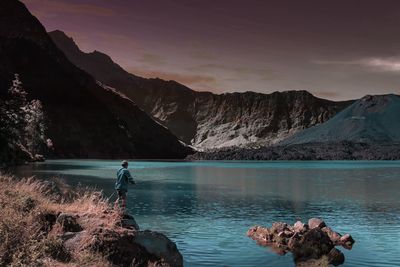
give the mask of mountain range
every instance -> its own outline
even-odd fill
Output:
[[[400,96],[392,94],[387,95],[369,95],[359,99],[329,120],[323,123],[299,132],[279,142],[273,146],[261,147],[256,149],[238,148],[229,148],[198,153],[188,157],[193,160],[242,160],[400,160],[400,119],[397,114],[400,114]]]
[[[400,121],[397,117],[400,111],[400,98],[396,95],[370,96],[354,101],[332,101],[319,98],[306,91],[289,91],[266,94],[252,92],[215,94],[211,92],[199,92],[175,81],[168,81],[157,78],[143,78],[127,72],[107,55],[98,51],[88,53],[82,52],[74,40],[59,30],[48,33],[40,23],[19,0],[3,0],[0,9],[0,98],[8,90],[15,72],[19,74],[29,98],[41,100],[49,123],[47,133],[53,141],[55,148],[54,157],[70,158],[183,158],[192,153],[192,149],[208,151],[219,149],[235,155],[234,159],[247,158],[250,152],[261,148],[265,159],[308,158],[308,154],[296,154],[298,150],[307,151],[306,143],[318,152],[316,158],[324,158],[323,151],[341,149],[340,153],[330,153],[329,158],[352,157],[347,153],[352,141],[361,150],[365,144],[374,144],[372,153],[378,143],[396,143],[400,141]],[[292,149],[287,157],[288,146]],[[321,144],[329,144],[321,149]],[[242,152],[247,156],[241,157]]]
[[[169,129],[184,142],[200,149],[209,149],[241,145],[269,145],[306,128],[325,122],[341,110],[348,106],[352,101],[335,102],[318,98],[306,91],[297,91],[275,92],[271,94],[264,94],[251,92],[239,93],[214,94],[210,92],[201,92],[195,91],[175,81],[167,81],[160,79],[145,79],[129,73],[117,64],[107,55],[97,51],[90,53],[85,53],[81,51],[75,42],[62,31],[54,31],[49,34],[56,44],[74,64],[91,74],[98,80],[112,87],[126,95],[151,116]]]

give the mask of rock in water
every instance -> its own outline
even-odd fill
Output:
[[[345,258],[342,252],[334,247],[340,245],[347,249],[351,249],[354,243],[354,239],[348,234],[343,236],[329,228],[323,220],[318,218],[313,218],[308,221],[308,225],[298,221],[292,226],[282,222],[276,222],[269,228],[258,226],[251,227],[246,234],[257,242],[259,245],[270,246],[272,250],[281,255],[292,252],[296,266],[327,266],[330,264],[337,266],[343,263]]]
[[[320,259],[323,255],[327,255],[331,250],[334,246],[328,235],[319,228],[315,228],[306,232],[295,244],[292,248],[292,252],[294,256],[295,261],[305,261],[309,259]]]
[[[326,226],[325,222],[321,219],[317,218],[311,218],[310,220],[309,218],[308,224],[311,230],[312,229],[316,228],[319,227],[317,228],[322,228]]]
[[[306,231],[308,229],[308,225],[301,222],[302,221],[297,221],[294,225],[293,227],[295,232],[301,232],[299,233]]]
[[[339,244],[348,249],[351,249],[353,245],[355,242],[351,235],[347,234],[346,234],[340,238],[339,243]]]

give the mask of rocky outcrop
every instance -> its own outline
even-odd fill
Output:
[[[112,264],[118,266],[183,266],[183,259],[175,244],[163,234],[146,230],[141,232],[135,221],[133,228],[132,225],[119,224],[115,227],[105,227],[104,222],[99,224],[94,218],[85,218],[85,215],[81,216],[68,214],[60,214],[57,218],[50,234],[57,236],[63,240],[63,246],[66,252],[72,254],[77,253],[81,250],[90,251],[97,253],[103,256]],[[121,214],[120,221],[130,220],[134,222],[134,218],[130,215],[126,214]],[[93,222],[91,228],[84,228],[79,225],[80,221],[87,225],[88,220]]]
[[[133,216],[123,213],[118,209],[113,209],[109,200],[104,198],[100,192],[86,191],[74,194],[63,194],[64,189],[54,183],[52,187],[41,180],[33,178],[17,180],[11,177],[0,176],[0,207],[1,213],[0,234],[0,266],[97,266],[101,267],[124,266],[137,266],[166,267],[183,266],[183,259],[176,245],[164,234],[148,230],[141,231]],[[59,199],[60,195],[65,196]]]
[[[0,7],[0,99],[2,99],[9,87],[15,73],[18,73],[29,98],[41,100],[48,124],[47,136],[52,139],[54,146],[53,157],[76,158],[182,158],[191,152],[170,131],[155,121],[143,111],[130,99],[112,89],[99,83],[90,75],[70,62],[52,41],[39,21],[33,16],[29,12],[21,2],[16,0],[2,0]]]
[[[114,88],[136,102],[141,108],[169,129],[183,141],[200,149],[205,149],[235,146],[272,144],[301,130],[324,122],[331,118],[339,111],[350,105],[353,101],[337,102],[320,99],[305,91],[297,91],[277,92],[270,94],[265,94],[249,92],[241,93],[230,93],[218,95],[208,92],[196,92],[185,86],[174,81],[166,81],[159,79],[146,79],[130,74],[114,63],[110,57],[97,51],[90,53],[85,53],[80,50],[73,40],[60,31],[55,31],[50,33],[51,38],[72,62],[92,75],[100,81]]]
[[[316,218],[311,218],[307,224],[298,221],[292,226],[282,222],[274,222],[270,228],[255,226],[248,230],[247,236],[257,241],[258,245],[268,246],[272,247],[274,251],[281,255],[292,252],[296,266],[327,266],[330,264],[337,266],[343,264],[345,259],[342,252],[335,248],[335,246],[342,246],[347,249],[351,249],[355,241],[349,234],[342,236],[328,227],[322,219]]]

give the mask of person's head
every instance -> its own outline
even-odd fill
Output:
[[[124,160],[121,162],[122,167],[127,168],[128,166],[128,161]]]

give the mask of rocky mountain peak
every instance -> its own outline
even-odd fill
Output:
[[[53,39],[55,38],[58,40],[57,45],[62,50],[72,50],[75,52],[77,52],[81,50],[79,48],[72,37],[70,37],[64,33],[65,32],[58,30],[56,30],[51,32],[50,33]],[[62,47],[62,48],[60,47],[61,45]]]
[[[398,99],[399,97],[393,94],[388,94],[384,95],[367,95],[362,98],[358,101],[356,110],[360,112],[366,112],[371,113],[375,112],[384,111],[385,108],[392,103],[399,100]]]

